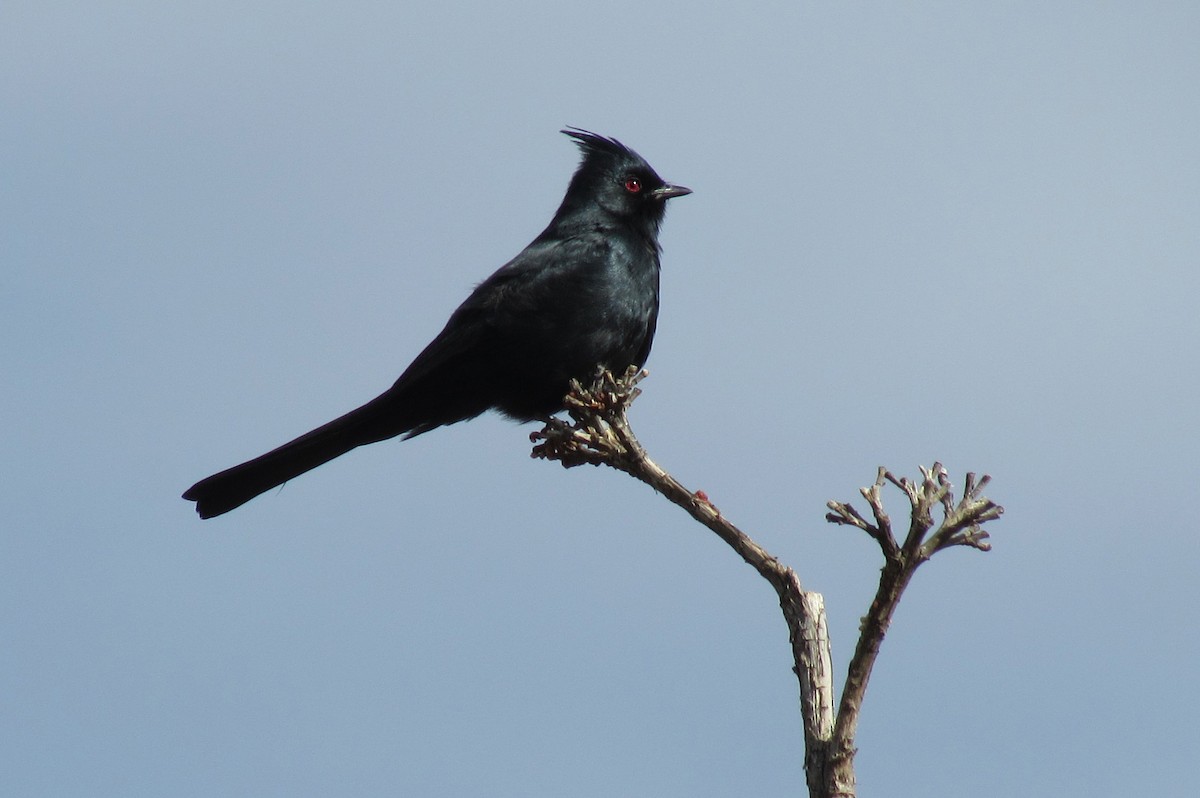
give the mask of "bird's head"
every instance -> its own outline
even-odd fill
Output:
[[[567,190],[559,215],[572,211],[587,211],[597,209],[632,223],[648,225],[650,234],[656,233],[668,199],[692,193],[690,189],[665,182],[640,155],[614,139],[573,127],[561,131],[576,141],[582,153],[582,160]]]

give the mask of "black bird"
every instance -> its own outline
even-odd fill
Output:
[[[183,493],[203,519],[226,513],[260,494],[357,447],[404,434],[406,439],[495,409],[519,422],[543,419],[560,410],[571,379],[590,380],[599,365],[619,374],[631,365],[641,368],[650,353],[659,307],[660,246],[657,237],[668,199],[691,193],[690,189],[664,182],[642,157],[616,140],[572,127],[564,131],[582,150],[582,160],[551,223],[522,252],[477,286],[440,332],[387,391],[366,404],[259,457],[201,480]]]

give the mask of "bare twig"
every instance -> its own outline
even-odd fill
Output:
[[[648,373],[631,368],[619,378],[602,369],[589,387],[574,382],[564,404],[570,421],[550,418],[543,429],[532,434],[533,456],[558,461],[568,468],[586,464],[612,466],[650,485],[724,540],[775,589],[788,629],[799,684],[806,746],[805,767],[810,796],[824,798],[849,798],[855,795],[854,744],[858,717],[873,665],[902,593],[918,567],[939,550],[958,545],[990,550],[982,524],[999,517],[1004,510],[980,494],[990,478],[967,473],[963,498],[955,504],[947,472],[939,462],[923,473],[920,483],[896,477],[881,466],[874,484],[859,491],[871,509],[871,522],[848,503],[829,502],[828,522],[862,529],[880,545],[885,561],[878,589],[862,625],[836,716],[833,712],[830,646],[821,595],[804,591],[797,575],[724,517],[703,491],[690,491],[650,459],[628,424],[627,409],[640,393],[639,383]],[[910,501],[910,522],[903,544],[897,542],[882,500],[882,488],[889,483],[900,489]],[[934,508],[940,509],[943,520],[932,534]]]
[[[640,391],[636,386],[648,373],[631,368],[620,379],[603,370],[589,388],[574,382],[565,402],[570,422],[552,418],[541,431],[532,433],[533,457],[559,461],[567,468],[583,464],[606,465],[619,469],[648,484],[716,534],[774,587],[789,633],[800,691],[806,743],[806,766],[811,790],[815,779],[824,781],[824,752],[833,728],[833,695],[828,635],[821,596],[804,592],[798,576],[723,516],[703,491],[690,491],[650,459],[630,428],[625,412]]]
[[[626,409],[641,391],[635,387],[648,373],[631,368],[622,378],[616,378],[607,371],[601,372],[591,387],[585,388],[574,382],[566,400],[566,410],[573,423],[552,417],[542,430],[531,434],[531,441],[536,443],[532,452],[533,457],[559,461],[567,468],[583,464],[606,465],[619,469],[646,483],[688,512],[695,519],[717,534],[779,591],[786,591],[790,570],[724,517],[703,491],[690,491],[650,459],[628,424]]]
[[[876,594],[867,614],[862,621],[859,640],[849,666],[830,747],[833,760],[830,768],[844,780],[853,780],[853,745],[859,713],[873,666],[902,594],[919,566],[939,550],[956,545],[970,546],[983,551],[991,550],[981,524],[999,517],[1004,509],[980,494],[991,478],[985,476],[977,482],[973,473],[966,474],[964,497],[956,505],[946,470],[940,462],[929,469],[921,468],[922,479],[920,483],[896,477],[881,467],[875,484],[860,491],[873,510],[877,524],[863,526],[860,516],[846,504],[830,501],[827,521],[862,528],[880,544],[885,560]],[[898,545],[883,507],[879,489],[885,481],[897,486],[908,497],[911,509],[910,524],[903,546]],[[941,507],[943,519],[931,536],[934,507]]]

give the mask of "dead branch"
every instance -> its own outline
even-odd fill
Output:
[[[799,686],[806,747],[804,763],[811,798],[852,798],[855,794],[854,743],[859,713],[874,663],[901,596],[919,565],[941,550],[955,545],[990,550],[983,524],[999,517],[1004,510],[981,494],[990,477],[967,473],[963,497],[955,503],[947,472],[939,462],[921,471],[922,479],[916,483],[880,468],[875,483],[859,491],[871,509],[870,522],[848,503],[829,501],[827,521],[861,529],[879,544],[885,561],[876,595],[863,621],[836,715],[833,711],[832,665],[823,602],[820,594],[804,591],[797,575],[722,515],[703,491],[690,491],[651,459],[629,427],[627,412],[648,373],[632,367],[619,378],[602,369],[589,387],[574,382],[564,404],[570,421],[551,417],[542,430],[531,434],[532,456],[557,461],[568,468],[586,464],[611,466],[647,483],[721,538],[775,588],[788,630]],[[910,504],[910,522],[902,544],[897,541],[881,497],[884,484],[892,484],[906,495]],[[943,520],[934,527],[934,511],[939,510]]]

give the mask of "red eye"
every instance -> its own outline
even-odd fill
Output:
[[[642,183],[636,178],[630,177],[625,180],[624,188],[631,193],[639,193],[642,189]]]

